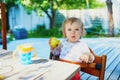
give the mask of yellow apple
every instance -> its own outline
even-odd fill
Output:
[[[57,47],[59,45],[60,41],[61,40],[56,39],[58,38],[53,37],[51,38],[50,39],[50,45],[53,49]]]
[[[0,80],[4,80],[4,76],[2,75],[0,75]]]

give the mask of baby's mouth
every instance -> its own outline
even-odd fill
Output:
[[[75,38],[75,36],[70,36],[73,38]]]

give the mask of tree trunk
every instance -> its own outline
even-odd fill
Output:
[[[50,24],[50,29],[52,29],[54,25],[54,22],[56,11],[52,11],[51,9],[51,14],[48,13],[50,12],[44,11],[48,17],[50,22],[50,23],[49,26]]]
[[[6,16],[5,7],[5,3],[0,3],[1,12],[1,16],[2,26],[2,41],[3,49],[7,49],[7,45],[6,34]]]
[[[112,4],[111,0],[107,0],[106,2],[108,10],[108,25],[109,23],[108,36],[109,36],[113,37],[114,35],[114,28],[113,17]]]
[[[50,18],[50,29],[52,29],[54,25],[54,17]]]
[[[54,25],[55,13],[57,11],[55,11],[51,9],[51,15],[49,16],[50,24],[50,29],[52,29]]]
[[[50,29],[52,29],[54,25],[54,21],[56,12],[57,11],[53,9],[54,3],[54,1],[52,0],[50,1],[51,5],[51,11],[50,24]]]

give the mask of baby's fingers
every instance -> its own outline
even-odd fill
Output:
[[[86,63],[88,63],[89,57],[85,55],[83,55],[79,57],[79,59]]]

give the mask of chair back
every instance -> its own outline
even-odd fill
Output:
[[[82,71],[91,75],[93,75],[99,78],[99,80],[104,80],[105,69],[106,65],[106,60],[107,56],[105,55],[99,56],[95,55],[93,51],[89,48],[91,53],[94,55],[95,59],[93,62],[94,63],[83,63],[75,62],[64,60],[59,59],[59,56],[56,56],[51,53],[50,54],[49,58],[55,60],[60,60],[61,61],[70,63],[80,65],[81,69],[81,71]]]
[[[96,76],[100,79],[98,80],[104,80],[105,71],[106,65],[106,60],[107,56],[105,55],[99,56],[95,55],[91,49],[90,48],[91,53],[95,56],[95,59],[93,63],[96,63],[95,68],[91,68],[88,66],[89,67],[85,67],[81,68],[81,71],[85,72],[92,75]]]

